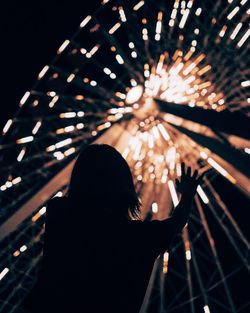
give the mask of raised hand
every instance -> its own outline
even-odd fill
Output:
[[[191,174],[191,166],[187,167],[184,162],[182,162],[181,167],[181,174],[182,172],[180,179],[176,179],[176,187],[177,191],[183,195],[183,196],[187,196],[194,197],[198,185],[201,181],[204,174],[203,174],[199,176],[198,174],[198,170],[195,170],[193,174]]]

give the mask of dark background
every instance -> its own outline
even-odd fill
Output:
[[[0,21],[1,37],[1,91],[0,114],[0,128],[2,129],[7,120],[12,117],[15,112],[18,108],[18,104],[21,98],[26,91],[32,88],[38,74],[44,65],[48,64],[55,55],[58,48],[66,39],[71,37],[78,27],[83,18],[90,13],[94,12],[96,8],[100,5],[101,0],[81,1],[77,0],[63,1],[57,1],[45,0],[41,1],[21,0],[5,1],[1,4],[1,17]]]

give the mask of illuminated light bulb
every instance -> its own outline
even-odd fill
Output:
[[[31,142],[35,139],[34,138],[33,136],[26,136],[28,137],[24,137],[17,140],[16,141],[17,144],[21,144]]]
[[[158,204],[155,202],[153,202],[152,205],[152,212],[156,214],[157,212],[158,214]]]
[[[32,131],[32,134],[35,135],[38,131],[42,124],[41,121],[38,121],[34,127]]]
[[[245,81],[241,82],[241,86],[244,87],[249,87],[250,85],[250,80]]]
[[[228,20],[231,20],[239,10],[241,8],[238,6],[236,6],[229,14],[227,17]]]
[[[186,256],[186,258],[189,262],[191,259],[191,251],[190,250],[186,250],[185,254]]]
[[[204,309],[204,313],[210,313],[210,309],[209,309],[208,305],[206,305],[202,308]]]
[[[55,144],[55,148],[59,149],[59,148],[63,147],[72,143],[72,138],[68,138],[66,139],[61,141]]]
[[[89,52],[91,55],[92,56],[97,52],[100,46],[101,45],[95,45]]]
[[[25,154],[26,150],[24,147],[20,152],[17,157],[17,161],[20,162],[21,162]]]
[[[92,137],[93,136],[96,136],[97,134],[97,130],[96,132],[95,130],[91,132]]]
[[[237,35],[243,24],[242,23],[238,23],[231,35],[230,37],[233,41]]]
[[[1,191],[4,191],[8,188],[4,185],[2,185],[0,188]]]
[[[62,152],[58,151],[56,152],[54,152],[53,155],[56,159],[60,161],[61,160],[64,158],[64,154]]]
[[[5,185],[7,188],[11,188],[13,184],[12,183],[11,181],[7,181],[5,184]]]
[[[198,185],[197,190],[198,193],[204,203],[207,204],[209,203],[209,200],[204,191],[200,185]]]
[[[65,40],[64,42],[59,48],[57,52],[57,54],[59,54],[63,52],[69,44],[71,42],[69,40]]]
[[[121,23],[119,22],[117,23],[109,30],[109,34],[111,35],[115,33],[115,31],[117,31],[121,25]]]
[[[131,54],[131,55],[133,58],[137,58],[137,54],[136,51],[132,51]]]
[[[63,192],[62,191],[58,191],[53,197],[53,198],[58,197],[62,197],[63,196]]]
[[[67,79],[68,84],[69,83],[72,82],[75,77],[75,73],[74,75],[73,73],[69,75]]]
[[[200,15],[202,11],[202,9],[201,8],[197,8],[196,12],[195,10],[195,15],[197,16],[201,16]]]
[[[97,82],[93,80],[91,82],[90,80],[90,85],[94,87],[97,86]]]
[[[26,245],[22,245],[24,246],[21,246],[19,250],[21,251],[19,252],[23,252],[27,250],[27,246]]]
[[[168,270],[169,253],[167,252],[166,251],[163,255],[163,273],[166,274]]]
[[[220,37],[223,38],[227,29],[227,27],[228,26],[224,25],[221,30],[219,34]]]
[[[250,148],[245,148],[244,151],[248,154],[250,154]]]
[[[110,75],[112,73],[110,69],[106,67],[103,69],[103,70],[105,74]]]
[[[58,116],[61,118],[72,118],[76,116],[76,112],[65,112],[67,113],[62,113]]]
[[[88,16],[84,18],[80,25],[80,28],[82,28],[88,24],[92,17],[89,15]]]
[[[183,15],[179,25],[179,28],[183,29],[185,25],[187,19],[190,12],[190,9],[186,9]]]
[[[14,257],[18,257],[20,255],[20,251],[16,250],[13,254]]]
[[[235,178],[230,175],[226,170],[213,159],[210,157],[207,159],[209,164],[223,176],[228,179],[231,183],[236,184],[236,182],[237,182]]]
[[[44,77],[44,76],[47,72],[49,70],[49,66],[47,65],[45,65],[43,69],[42,69],[38,75],[38,78],[39,80]]]
[[[194,32],[197,36],[199,33],[199,29],[197,27],[194,31]]]
[[[111,80],[112,79],[116,79],[116,74],[112,73],[110,75]]]
[[[12,118],[11,120],[10,118],[5,125],[3,129],[3,132],[4,134],[7,133],[9,129],[13,122]]]
[[[80,50],[81,54],[85,55],[87,52],[87,50],[85,48],[81,48]]]
[[[117,54],[116,57],[117,62],[120,64],[124,64],[124,61],[122,57],[120,56],[122,55]]]
[[[145,2],[142,0],[143,1],[139,1],[133,8],[134,11],[137,11],[143,6]]]
[[[29,97],[31,93],[28,91],[27,91],[21,99],[20,102],[20,106],[24,105],[27,100]]]
[[[21,177],[16,177],[16,178],[12,180],[12,184],[15,185],[21,182],[22,178],[21,180]]]
[[[126,99],[126,103],[129,104],[133,104],[139,100],[142,96],[143,92],[143,87],[139,85],[137,86],[136,86],[130,89],[127,94]]]
[[[168,184],[170,192],[170,194],[175,208],[177,206],[179,202],[178,198],[174,184],[172,180],[168,180]]]
[[[9,271],[9,268],[5,267],[0,273],[0,280],[2,280]]]
[[[76,126],[76,128],[80,130],[80,129],[84,128],[84,124],[82,123],[78,123]]]
[[[85,58],[91,58],[92,56],[90,52],[87,52],[85,56],[87,57]]]
[[[125,13],[122,6],[120,6],[119,9],[120,19],[121,17],[122,22],[126,22],[127,20],[125,14]]]
[[[237,45],[238,48],[239,46],[239,48],[243,45],[250,35],[250,29],[248,29],[245,33],[240,40]]]
[[[75,153],[76,149],[73,147],[68,149],[64,152],[65,157],[66,156],[68,156],[74,153]]]

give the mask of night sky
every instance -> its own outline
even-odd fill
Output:
[[[21,98],[26,91],[32,88],[38,74],[44,65],[50,62],[55,55],[57,49],[65,39],[71,37],[79,25],[83,17],[92,12],[99,6],[100,1],[96,0],[88,1],[79,1],[75,0],[67,1],[51,1],[47,0],[39,1],[33,1],[29,0],[19,1],[5,1],[1,6],[2,15],[1,18],[1,51],[2,55],[1,60],[1,75],[2,79],[1,88],[0,121],[0,127],[2,128],[8,118],[11,118],[18,108],[18,104]]]

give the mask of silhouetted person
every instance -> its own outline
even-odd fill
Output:
[[[158,255],[168,250],[171,241],[187,222],[190,214],[191,204],[200,180],[197,170],[191,176],[191,168],[182,164],[182,175],[177,184],[177,189],[181,194],[181,198],[171,217],[162,221],[142,221],[138,219],[140,212],[140,202],[136,193],[131,173],[128,165],[124,158],[113,148],[107,145],[90,145],[79,155],[73,170],[67,197],[51,199],[47,207],[44,250],[41,274],[35,287],[28,298],[25,305],[30,312],[57,313],[138,313],[140,309],[150,277],[154,262]]]

